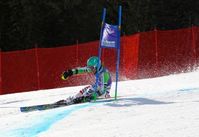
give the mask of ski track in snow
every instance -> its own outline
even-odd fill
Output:
[[[13,129],[1,132],[0,131],[0,135],[14,137],[31,137],[36,136],[36,135],[49,129],[53,124],[69,115],[71,113],[80,109],[85,108],[91,106],[91,104],[85,103],[86,104],[78,105],[74,105],[74,106],[63,109],[57,108],[59,109],[42,111],[39,113],[32,114],[31,118],[28,114],[29,113],[25,114],[25,120],[23,116],[22,118],[27,122],[23,122],[22,126],[20,123],[15,124],[14,128]],[[16,119],[21,119],[19,114],[17,117],[16,115]],[[8,123],[12,125],[14,123]],[[32,113],[34,113],[33,111]]]

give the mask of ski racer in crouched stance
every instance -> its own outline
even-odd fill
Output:
[[[61,78],[62,80],[66,80],[71,76],[79,74],[89,73],[93,73],[95,75],[96,79],[95,83],[86,87],[81,90],[74,96],[67,98],[66,101],[71,100],[69,101],[73,101],[73,103],[80,103],[85,101],[84,99],[86,99],[86,101],[91,100],[95,98],[93,97],[98,97],[104,95],[105,98],[109,98],[110,96],[110,91],[112,82],[110,72],[102,65],[100,60],[98,57],[94,56],[92,57],[90,57],[87,61],[87,66],[85,67],[76,68],[67,70],[62,73]],[[98,80],[97,78],[98,76]]]

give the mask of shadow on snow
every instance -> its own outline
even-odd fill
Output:
[[[105,105],[115,107],[127,107],[135,105],[156,105],[171,104],[175,102],[167,102],[159,101],[151,99],[145,98],[122,98],[120,99],[114,100],[104,101],[107,102]]]

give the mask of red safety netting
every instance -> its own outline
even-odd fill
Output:
[[[35,56],[35,49],[31,49],[33,50],[28,50],[12,52],[8,52],[2,53],[2,89],[3,93],[12,93],[24,91],[33,90],[38,89],[37,76],[37,72]]]
[[[120,75],[122,80],[129,79],[136,79],[137,77],[138,61],[139,45],[140,34],[135,34],[137,35],[127,36],[123,37],[121,41],[122,41],[121,52],[121,68]]]
[[[51,88],[60,87],[64,85],[61,80],[60,77],[63,71],[69,69],[69,67],[74,67],[75,65],[76,58],[73,58],[73,55],[74,57],[76,53],[74,47],[68,46],[70,47],[52,48],[44,49],[46,48],[38,49],[38,62],[40,82],[40,89],[44,89]],[[69,51],[71,52],[68,52]]]
[[[157,70],[156,65],[157,65],[156,56],[156,37],[155,31],[150,31],[152,32],[144,32],[140,33],[139,45],[138,64],[138,78],[144,78],[153,77],[157,74]]]
[[[195,49],[195,53],[194,51],[195,55],[195,57],[194,55],[195,59],[196,63],[195,63],[197,68],[198,66],[199,68],[199,27],[193,27],[193,32],[195,43],[194,41]]]
[[[68,86],[91,84],[94,79],[93,75],[89,74],[73,76],[69,79],[65,81],[61,80],[60,76],[64,70],[86,66],[86,62],[89,57],[98,55],[98,51],[99,41],[96,41],[87,43],[74,45],[70,46],[64,46],[57,48],[37,48],[23,51],[5,52],[0,52],[0,94],[12,93],[42,89],[54,88]],[[120,72],[119,79],[121,80],[153,77],[182,72],[192,70],[198,66],[199,62],[199,27],[192,27],[192,28],[164,31],[156,31],[144,32],[129,36],[125,36],[121,38]],[[102,49],[102,62],[110,71],[114,80],[115,80],[116,62],[116,49]]]
[[[164,75],[166,75],[177,72],[176,73],[184,71],[190,67],[190,64],[192,64],[192,56],[193,52],[192,47],[192,36],[191,29],[180,29],[180,30],[160,31],[158,31],[158,35],[157,42],[158,48],[157,55],[158,53],[157,59],[158,57],[158,62],[159,76]]]

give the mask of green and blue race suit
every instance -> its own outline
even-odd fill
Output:
[[[94,92],[97,93],[97,96],[100,96],[105,94],[109,94],[110,92],[112,81],[110,72],[105,67],[101,66],[100,66],[99,70],[94,73],[96,80],[92,85],[86,87],[79,92],[83,94],[84,95],[92,95]],[[93,70],[91,68],[87,67],[82,67],[78,68],[72,69],[73,75],[77,74],[92,73],[93,73]]]

